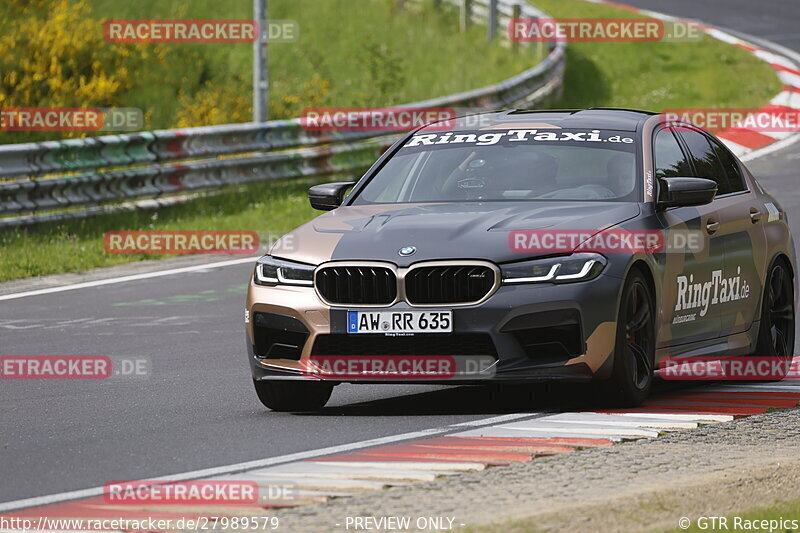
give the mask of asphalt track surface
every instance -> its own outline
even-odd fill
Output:
[[[102,380],[4,380],[0,385],[0,502],[100,486],[111,480],[144,479],[265,458],[485,418],[515,410],[481,389],[410,386],[338,386],[326,410],[310,415],[275,413],[262,408],[254,395],[244,353],[243,313],[244,287],[252,269],[247,264],[0,302],[0,352],[5,355],[98,355],[149,359],[152,371],[148,377]],[[631,1],[637,6],[701,20],[770,40],[800,51],[800,4],[793,0],[752,2],[741,0],[670,0]],[[747,164],[763,185],[777,197],[789,213],[795,236],[800,236],[800,143]],[[518,410],[548,406],[537,402]]]

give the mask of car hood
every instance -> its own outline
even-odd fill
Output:
[[[276,256],[315,265],[328,260],[382,260],[405,266],[422,260],[445,259],[484,259],[496,262],[513,261],[544,254],[521,254],[509,248],[509,233],[514,230],[539,229],[566,230],[599,230],[619,224],[638,215],[641,210],[638,203],[526,201],[511,202],[371,205],[341,207],[318,217],[284,236],[274,245],[270,253]],[[415,253],[409,257],[399,256],[400,247],[416,247]]]

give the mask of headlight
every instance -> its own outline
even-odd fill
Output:
[[[288,285],[309,286],[313,286],[313,274],[315,266],[274,258],[270,256],[264,256],[258,260],[254,274],[254,282],[260,285]]]
[[[590,280],[598,276],[607,264],[607,260],[601,255],[593,253],[579,253],[568,256],[534,260],[505,265],[501,265],[503,284],[528,283],[566,283]]]

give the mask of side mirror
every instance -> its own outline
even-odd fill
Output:
[[[697,206],[711,203],[714,199],[717,191],[717,186],[716,182],[705,178],[689,177],[672,177],[670,178],[662,178],[660,181],[663,187],[662,196],[658,203],[658,208]]]
[[[315,209],[323,211],[330,211],[340,206],[344,198],[346,191],[356,183],[354,182],[334,182],[321,184],[311,187],[308,192],[308,196],[311,206]]]

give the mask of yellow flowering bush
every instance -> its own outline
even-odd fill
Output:
[[[332,92],[331,84],[330,80],[314,74],[311,80],[303,83],[301,91],[297,93],[293,93],[278,95],[270,95],[271,99],[270,104],[270,117],[281,119],[287,119],[301,116],[306,108],[319,107],[329,105],[329,97]]]
[[[137,107],[142,109],[145,119],[145,129],[174,126],[178,92],[196,87],[198,80],[194,79],[186,85],[185,80],[169,79],[165,72],[172,70],[176,64],[187,64],[199,72],[204,66],[198,54],[191,50],[174,48],[166,44],[143,43],[139,44],[115,44],[106,42],[103,30],[103,20],[93,16],[91,0],[6,0],[0,8],[0,15],[7,15],[0,25],[0,107]],[[0,132],[0,144],[86,136],[86,132]],[[206,92],[197,96],[201,100],[214,99]],[[173,95],[171,100],[163,98],[164,93]],[[155,116],[160,124],[150,123]],[[194,122],[190,125],[200,125],[204,122]]]
[[[189,94],[185,89],[180,90],[178,99],[180,106],[176,118],[176,126],[182,128],[203,125],[211,125],[248,122],[252,120],[251,92],[247,90],[249,81],[236,77],[228,83],[214,86],[204,86],[193,94]]]
[[[0,35],[0,107],[69,107],[121,105],[119,94],[132,86],[131,74],[125,64],[130,51],[108,47],[103,37],[101,22],[91,18],[91,12],[85,1],[54,0],[50,1],[11,0],[9,10],[15,14],[12,26]],[[80,136],[81,132],[65,132],[65,136]]]

